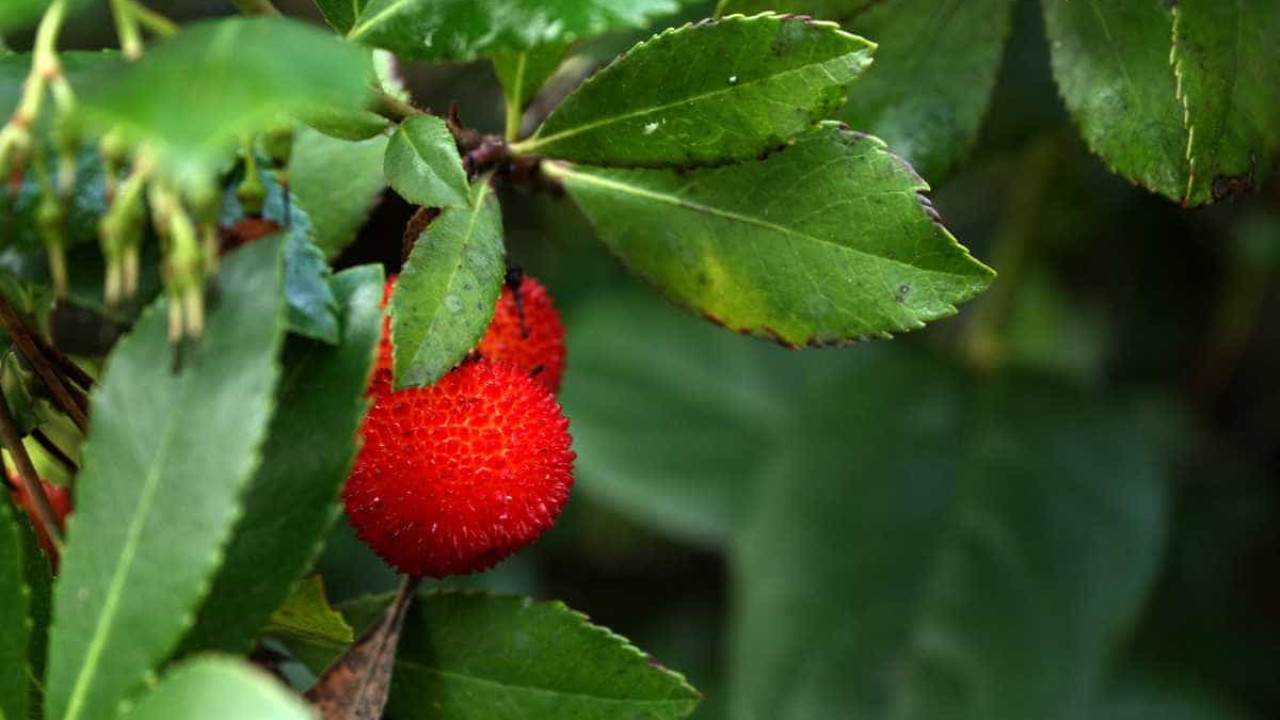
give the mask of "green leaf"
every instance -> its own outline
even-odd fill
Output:
[[[45,661],[49,636],[49,609],[53,578],[49,559],[37,538],[35,529],[21,511],[13,509],[8,501],[0,497],[0,547],[0,582],[5,585],[0,591],[4,605],[0,610],[0,657],[5,657],[0,676],[0,688],[16,688],[19,675],[27,698],[9,695],[9,690],[0,695],[0,718],[15,705],[28,707],[25,715],[20,712],[10,715],[20,720],[41,718],[40,707],[44,705]],[[18,546],[10,546],[4,514],[11,512],[18,539]],[[13,552],[19,553],[22,566],[17,583],[10,584]],[[24,598],[19,602],[12,602],[14,590]],[[17,636],[26,631],[27,642],[23,644]],[[20,659],[11,666],[13,659]]]
[[[1170,62],[1172,15],[1162,0],[1084,0],[1078,1],[1042,0],[1054,74],[1063,99],[1090,148],[1102,158],[1113,171],[1138,184],[1171,199],[1181,200],[1188,185],[1187,134],[1183,126],[1184,109],[1177,99],[1176,80]]]
[[[536,603],[528,599],[467,592],[442,592],[422,594],[410,609],[402,633],[387,716],[434,720],[591,720],[625,718],[636,720],[673,720],[689,716],[700,701],[700,695],[680,675],[660,666],[620,636],[588,622],[586,617],[558,602]],[[388,597],[361,600],[346,611],[358,628],[368,624],[387,603]],[[327,662],[342,646],[313,645],[305,657],[313,664]]]
[[[1153,441],[1121,402],[1034,380],[994,380],[957,372],[900,345],[863,348],[848,370],[804,395],[804,415],[781,441],[788,465],[754,497],[759,513],[745,530],[737,559],[742,594],[734,624],[733,702],[739,719],[839,717],[976,720],[1078,717],[1094,694],[1112,652],[1136,620],[1159,560],[1168,501],[1161,465],[1162,439]]]
[[[956,305],[978,294],[990,283],[993,272],[973,259],[943,226],[921,193],[929,188],[905,162],[888,152],[878,139],[827,126],[765,160],[721,168],[686,172],[576,168],[547,164],[544,170],[559,178],[595,226],[603,241],[641,276],[661,289],[668,297],[733,330],[769,338],[790,346],[822,345],[916,329],[928,321],[952,315]]]
[[[573,428],[577,488],[632,518],[689,541],[705,544],[726,544],[742,511],[750,506],[750,488],[776,470],[776,437],[790,419],[791,395],[775,370],[784,363],[798,363],[802,357],[777,347],[721,331],[671,307],[649,294],[628,293],[596,298],[568,318],[568,354],[574,366],[565,379],[561,400]]]
[[[762,15],[750,18],[738,16],[674,28],[636,46],[586,82],[558,108],[531,139],[514,147],[517,152],[536,152],[551,157],[599,165],[648,167],[712,165],[751,158],[789,142],[843,105],[847,86],[870,64],[875,44],[840,30],[835,24],[788,16]]]
[[[0,7],[0,30],[6,30],[24,27],[34,22],[51,0],[6,0]]]
[[[1010,28],[1014,0],[973,0],[958,3],[951,0],[895,0],[877,4],[843,24],[846,29],[877,41],[876,63],[858,83],[854,96],[840,116],[854,128],[878,136],[911,163],[921,175],[934,183],[947,175],[973,146],[989,104]]]
[[[50,560],[40,545],[35,532],[25,514],[10,502],[7,491],[0,489],[0,717],[21,720],[40,718],[52,581]]]
[[[352,141],[368,140],[384,134],[392,127],[393,122],[367,109],[336,109],[330,108],[308,113],[304,120],[307,125],[322,134],[334,139]]]
[[[502,89],[506,105],[508,122],[506,130],[507,139],[513,141],[519,137],[521,122],[525,108],[561,65],[568,47],[567,43],[553,43],[525,51],[498,53],[491,58]]]
[[[241,491],[257,466],[273,405],[284,322],[281,242],[265,239],[228,256],[218,279],[220,298],[209,314],[203,338],[188,349],[180,370],[174,372],[174,351],[167,339],[167,305],[163,298],[145,313],[128,336],[116,345],[91,402],[91,423],[77,483],[77,508],[70,518],[67,547],[55,596],[46,702],[47,716],[71,720],[110,720],[120,702],[138,690],[151,670],[173,650],[215,571],[238,514]]]
[[[323,579],[317,574],[299,582],[284,603],[273,613],[267,626],[263,629],[263,633],[283,636],[292,638],[311,639],[332,643],[352,643],[355,638],[353,630],[340,613],[330,606],[325,594]]]
[[[315,242],[327,256],[333,257],[353,241],[386,186],[383,165],[388,139],[380,136],[357,142],[349,142],[329,137],[315,130],[301,129],[296,134],[289,170],[291,188],[301,208],[305,210],[315,228]]]
[[[394,347],[393,360],[396,389],[432,384],[468,355],[482,337],[493,317],[505,272],[502,217],[499,204],[486,180],[474,186],[473,208],[445,208],[418,238],[397,281],[390,302],[391,329]]]
[[[287,317],[289,330],[297,334],[331,344],[338,344],[340,331],[336,314],[337,302],[328,281],[331,272],[323,254],[308,238],[305,232],[290,231],[284,234],[285,276],[284,289],[287,305]]]
[[[647,27],[654,18],[676,12],[681,6],[676,0],[501,0],[435,0],[428,2],[413,0],[317,0],[329,23],[353,40],[390,50],[407,59],[460,62],[500,52],[517,52],[556,42],[568,42],[612,31]]]
[[[285,372],[260,467],[245,496],[244,507],[220,571],[186,641],[185,650],[212,649],[240,652],[247,650],[249,643],[316,559],[325,536],[340,513],[339,496],[355,454],[357,429],[368,403],[364,396],[382,326],[383,274],[378,266],[361,266],[336,275],[331,282],[341,308],[342,323],[341,342],[333,347],[291,337],[284,354]]]
[[[1257,186],[1259,172],[1267,172],[1280,150],[1280,36],[1280,3],[1275,0],[1241,0],[1233,3],[1220,0],[1185,0],[1174,5],[1173,59],[1189,134],[1187,150],[1190,176],[1183,202],[1194,206],[1233,195]]]
[[[51,4],[51,0],[4,0],[0,5],[0,31],[19,30],[35,25],[44,11]],[[74,13],[83,7],[88,0],[67,0],[67,13]]]
[[[753,15],[763,12],[792,13],[808,15],[815,18],[826,20],[844,20],[865,9],[879,4],[883,0],[720,0],[716,9],[717,16],[736,14]]]
[[[212,656],[195,660],[179,666],[167,674],[157,687],[121,716],[122,720],[228,720],[233,718],[244,720],[312,720],[312,713],[302,700],[292,694],[277,680],[241,661]]]
[[[20,527],[22,520],[7,497],[0,496],[0,717],[24,720],[29,717],[30,693],[28,655],[33,624],[30,616],[31,590],[26,578],[26,557],[28,553]],[[8,495],[7,491],[0,489],[0,493]]]
[[[199,22],[153,48],[138,62],[111,77],[105,77],[85,95],[85,113],[102,127],[119,127],[132,142],[147,143],[157,155],[162,170],[178,182],[198,182],[223,162],[241,137],[269,129],[288,117],[331,108],[350,109],[362,107],[369,93],[369,80],[373,74],[368,54],[300,21],[263,17]]]
[[[387,181],[393,189],[412,204],[428,207],[468,207],[471,200],[467,177],[452,134],[442,119],[428,115],[419,115],[410,118],[400,125],[392,136],[386,150],[385,173]]]

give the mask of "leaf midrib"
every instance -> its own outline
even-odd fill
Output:
[[[487,182],[481,182],[476,194],[467,227],[461,245],[464,251],[459,254],[458,261],[442,286],[447,288],[452,286],[464,263],[466,255],[465,250],[471,243],[479,217],[485,206],[487,195],[490,191]],[[411,358],[410,366],[415,365],[423,351],[430,343],[433,334],[429,330],[421,342],[417,343]],[[434,326],[446,293],[444,293],[436,307],[428,324],[429,329]]]
[[[613,124],[622,122],[654,113],[661,112],[684,105],[703,101],[724,94],[734,92],[769,81],[785,79],[794,74],[809,72],[816,68],[825,68],[828,64],[846,57],[866,52],[869,48],[865,47],[843,53],[818,62],[809,63],[798,67],[762,76],[753,80],[735,83],[729,86],[690,96],[664,104],[652,106],[604,118],[543,137],[538,134],[512,150],[521,153],[535,152],[538,148]],[[593,77],[588,83],[597,80]],[[841,83],[833,82],[836,87]],[[854,76],[861,73],[861,68]],[[837,30],[841,34],[848,34]]]
[[[181,379],[177,401],[171,405],[170,416],[160,437],[159,447],[147,471],[142,495],[139,500],[138,509],[126,535],[126,541],[102,607],[99,619],[68,703],[66,720],[75,720],[78,716],[90,683],[96,674],[101,655],[111,634],[108,621],[115,617],[124,589],[124,581],[131,569],[136,556],[142,532],[148,518],[160,478],[160,469],[163,465],[171,445],[169,441],[183,415],[176,408],[183,407],[196,373],[188,373]]]
[[[832,240],[804,233],[791,228],[757,218],[690,201],[686,199],[575,171],[562,164],[544,164],[544,169],[549,170],[552,175],[567,175],[586,183],[647,199],[668,204],[732,221],[752,225],[782,234],[836,247],[859,256],[904,267],[916,272],[933,273],[967,279],[972,276],[963,272],[925,268],[897,259],[875,254],[859,248],[841,244]],[[894,191],[885,193],[890,195],[905,194],[910,191]]]
[[[666,699],[644,698],[618,698],[525,685],[517,685],[489,678],[436,668],[410,660],[401,660],[396,661],[397,665],[408,669],[458,681],[540,695],[564,698],[572,698],[601,703],[634,705],[638,704],[663,706],[674,705],[685,705],[697,702],[693,697],[682,699],[676,698]]]

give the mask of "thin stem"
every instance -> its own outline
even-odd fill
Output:
[[[11,159],[16,155],[18,165],[13,169],[19,172],[24,159],[23,153],[32,143],[30,130],[39,117],[48,85],[61,75],[61,67],[56,54],[57,40],[67,16],[67,0],[55,0],[47,8],[38,27],[32,53],[32,67],[24,83],[22,97],[17,107],[0,133],[0,171],[8,172]]]
[[[73,475],[78,472],[79,468],[77,463],[64,451],[43,431],[38,428],[31,430],[30,435],[48,455],[56,460],[66,468]]]
[[[143,43],[140,29],[137,18],[128,0],[111,0],[111,10],[121,49],[125,57],[130,60],[135,60],[141,57],[143,53]]]
[[[61,72],[56,56],[56,43],[67,15],[66,0],[55,0],[47,9],[38,28],[32,54],[32,68],[26,80],[22,99],[10,122],[11,126],[29,127],[39,115],[43,102],[45,89],[50,78]]]
[[[172,20],[144,5],[137,0],[128,0],[132,14],[143,27],[158,36],[167,37],[176,34],[179,30],[179,26]]]
[[[516,142],[519,138],[523,117],[523,109],[521,101],[525,79],[526,66],[528,61],[528,52],[521,52],[518,57],[516,73],[516,86],[507,99],[505,111],[505,139],[509,142]]]
[[[57,404],[71,419],[82,433],[87,431],[87,416],[85,410],[64,384],[61,377],[39,350],[28,331],[25,324],[6,298],[0,295],[0,323],[11,337],[16,348],[46,386]]]
[[[380,89],[375,88],[373,100],[369,107],[371,111],[395,123],[399,123],[413,116],[425,114],[425,111],[419,109]]]
[[[277,16],[281,15],[280,11],[275,7],[271,0],[230,0],[243,15],[272,15]]]
[[[43,354],[69,379],[87,391],[93,388],[95,381],[93,377],[48,341],[42,335],[29,331],[29,335]]]
[[[28,454],[3,392],[0,390],[0,437],[5,448],[9,452],[28,497],[32,500],[37,521],[42,525],[55,550],[55,554],[61,554],[63,543],[62,533],[57,521],[57,517],[40,481]]]

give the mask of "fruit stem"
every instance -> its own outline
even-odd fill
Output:
[[[54,549],[54,561],[61,554],[64,543],[61,530],[58,524],[55,513],[28,455],[9,407],[7,400],[0,389],[0,438],[13,461],[28,497],[32,499],[37,520],[43,527]]]

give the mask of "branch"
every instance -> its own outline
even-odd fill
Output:
[[[369,110],[395,123],[400,123],[415,115],[426,114],[426,111],[421,110],[378,88],[373,88],[374,98],[370,106]]]
[[[87,418],[82,397],[73,396],[57,371],[39,349],[21,318],[3,295],[0,293],[0,322],[13,340],[15,347],[40,378],[58,405],[71,419],[82,433],[87,431]]]
[[[24,488],[34,507],[36,519],[44,529],[53,547],[56,554],[60,554],[63,546],[63,539],[56,515],[28,455],[5,397],[0,390],[0,439],[13,460]]]

